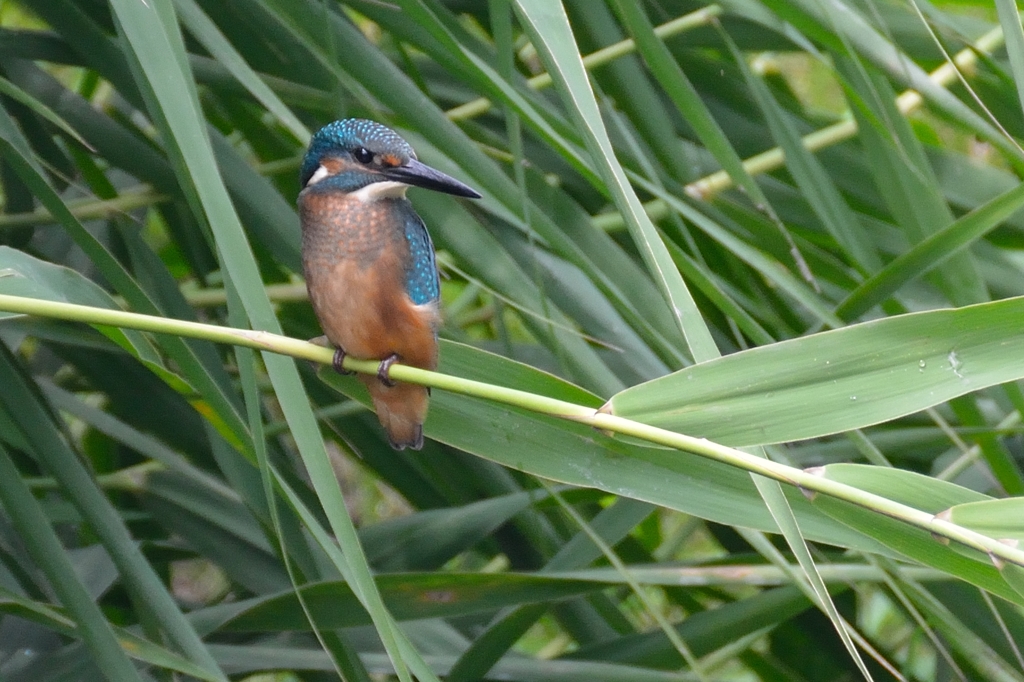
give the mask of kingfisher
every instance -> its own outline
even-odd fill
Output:
[[[360,375],[371,396],[374,408],[393,449],[421,449],[429,396],[427,387],[390,380],[389,369],[395,361],[429,370],[437,369],[440,286],[434,251],[426,226],[405,195],[410,185],[476,199],[482,195],[461,182],[418,161],[413,148],[393,130],[374,121],[347,118],[325,126],[313,136],[301,166],[298,204],[302,234],[302,260],[310,302],[324,332],[324,339],[335,348],[333,368],[344,374],[343,361],[347,354],[362,360],[380,360],[377,375]]]

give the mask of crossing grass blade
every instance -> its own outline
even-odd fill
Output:
[[[137,80],[149,105],[151,113],[159,122],[193,204],[209,222],[226,270],[236,286],[247,314],[254,327],[279,332],[280,326],[260,285],[260,279],[250,247],[222,182],[203,126],[197,99],[184,57],[184,50],[171,7],[168,3],[140,6],[130,2],[116,2],[114,6],[120,30],[132,48]],[[381,602],[339,489],[333,478],[323,443],[316,430],[314,418],[294,364],[279,357],[267,356],[265,360],[268,372],[279,393],[281,404],[312,476],[333,529],[347,549],[344,567],[339,566],[353,581],[363,602],[369,610],[391,656],[400,679],[411,679],[398,647],[396,627]],[[200,140],[198,145],[185,143]]]
[[[629,227],[635,243],[655,281],[672,310],[677,323],[695,359],[714,357],[718,351],[685,284],[674,265],[661,238],[643,209],[615,156],[602,119],[573,40],[572,32],[564,12],[552,5],[525,0],[516,4],[527,29],[554,78],[567,109],[585,136],[587,146]]]
[[[191,33],[201,42],[216,60],[230,70],[233,76],[240,81],[255,98],[277,117],[278,121],[301,143],[310,138],[310,132],[298,119],[295,115],[259,77],[234,49],[215,25],[192,0],[176,0],[175,5],[178,16]]]
[[[1001,27],[1006,38],[1006,47],[1010,65],[1010,70],[1014,79],[1022,111],[1024,111],[1024,31],[1016,4],[1007,0],[996,0],[996,7]]]
[[[51,408],[42,401],[9,352],[4,347],[0,361],[0,371],[7,389],[4,393],[3,408],[13,418],[36,458],[58,482],[74,504],[76,509],[90,525],[117,566],[127,588],[152,620],[188,659],[218,679],[225,679],[192,628],[187,622],[153,568],[145,559],[113,505],[105,498],[83,463],[63,440],[60,425],[52,419]],[[19,502],[16,507],[38,520],[45,518],[28,504]],[[125,668],[105,655],[118,671]]]
[[[73,618],[76,632],[92,652],[98,665],[104,666],[111,678],[122,682],[130,682],[142,679],[117,641],[111,626],[75,574],[74,569],[55,532],[45,521],[45,515],[18,473],[5,448],[0,444],[0,470],[8,480],[0,497],[5,508],[13,510],[12,519],[21,534],[28,540],[27,549],[43,569],[65,607]]]
[[[855,319],[896,292],[904,284],[930,271],[997,228],[1024,205],[1024,186],[1017,186],[984,204],[923,240],[875,273],[850,294],[836,309],[836,314],[846,319]]]
[[[900,115],[894,104],[892,88],[876,73],[864,72],[847,62],[840,62],[849,79],[861,93],[864,105],[853,104],[854,114],[857,118],[865,145],[872,150],[869,159],[876,186],[911,243],[922,241],[953,222],[954,216],[944,199],[936,178],[924,152],[924,147],[913,133],[908,122]],[[976,265],[970,252],[960,252],[952,255],[942,272],[933,272],[932,279],[952,303],[959,305],[977,303],[988,299],[988,294],[976,270]],[[885,121],[884,125],[872,124],[876,120]],[[878,114],[865,112],[870,107]]]

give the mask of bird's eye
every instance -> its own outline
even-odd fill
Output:
[[[360,163],[364,164],[368,164],[373,161],[374,155],[370,151],[363,147],[358,147],[353,153],[354,158]]]

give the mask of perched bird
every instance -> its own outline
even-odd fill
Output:
[[[423,447],[422,427],[427,411],[429,392],[425,387],[391,381],[388,371],[394,361],[433,371],[438,364],[439,282],[433,246],[425,226],[404,194],[411,185],[465,197],[480,198],[480,194],[464,184],[419,162],[412,147],[394,131],[372,120],[346,119],[326,125],[314,135],[301,165],[301,190],[298,201],[302,232],[302,257],[310,301],[327,339],[336,349],[333,368],[343,373],[343,357],[381,360],[377,376],[360,375],[371,395],[376,413],[394,449]]]

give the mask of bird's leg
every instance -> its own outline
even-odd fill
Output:
[[[352,370],[347,369],[342,365],[347,354],[342,348],[338,347],[335,351],[332,362],[332,367],[338,374],[345,375],[352,375],[356,373]]]
[[[390,378],[389,373],[390,367],[396,362],[400,360],[397,354],[392,353],[392,354],[382,360],[379,365],[378,368],[377,376],[381,383],[389,387],[395,386],[395,382]]]
[[[310,338],[309,342],[325,348],[335,348],[335,352],[332,361],[332,366],[335,371],[342,375],[354,375],[354,371],[348,370],[343,367],[343,361],[347,354],[342,348],[333,346],[325,334],[311,339]],[[312,363],[315,372],[318,366],[314,363]]]

